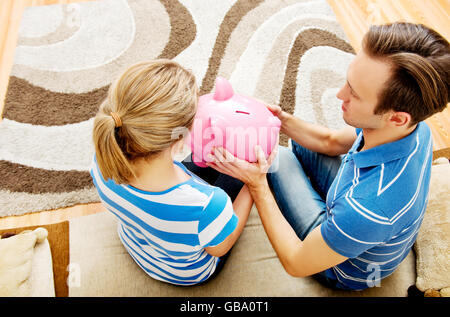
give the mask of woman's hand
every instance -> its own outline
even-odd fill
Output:
[[[222,147],[214,148],[213,151],[214,155],[210,157],[213,163],[207,163],[207,165],[222,173],[240,180],[248,186],[250,187],[254,187],[266,181],[266,175],[277,154],[279,141],[278,139],[271,153],[266,160],[265,155],[260,146],[255,146],[255,154],[258,162],[250,163],[244,160],[239,159]]]

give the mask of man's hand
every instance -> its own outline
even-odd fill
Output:
[[[270,105],[266,104],[266,106],[268,109],[270,111],[281,120],[281,118],[280,118],[283,114],[282,108],[280,106],[276,105]]]
[[[272,112],[272,114],[278,117],[278,118],[281,122],[281,127],[283,130],[283,123],[289,118],[289,114],[282,110],[282,108],[278,105],[270,105],[266,104],[267,109]]]
[[[214,162],[206,164],[209,166],[224,174],[226,174],[240,180],[250,188],[266,182],[266,175],[278,152],[278,145],[279,141],[278,139],[271,153],[266,160],[265,155],[260,146],[255,146],[255,154],[257,159],[257,163],[250,163],[244,160],[238,159],[224,148],[220,147],[213,149],[214,156],[209,158]]]

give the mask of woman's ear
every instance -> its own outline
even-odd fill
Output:
[[[178,155],[183,152],[184,148],[184,144],[185,138],[181,136],[180,137],[176,142],[174,142],[171,146],[171,154],[172,158],[174,158]]]

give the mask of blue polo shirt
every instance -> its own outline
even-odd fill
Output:
[[[356,129],[357,138],[349,152],[345,155],[337,175],[327,194],[327,215],[321,226],[322,236],[330,248],[349,259],[325,272],[327,277],[337,280],[337,287],[359,290],[374,286],[380,286],[381,279],[393,273],[398,266],[408,254],[416,239],[426,208],[431,169],[432,153],[432,136],[429,128],[424,122],[420,122],[411,134],[397,141],[359,152],[358,148],[363,145],[364,139],[362,130]]]

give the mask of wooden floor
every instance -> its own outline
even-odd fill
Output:
[[[356,51],[360,51],[360,41],[370,24],[377,24],[398,21],[421,23],[431,27],[450,40],[450,0],[327,0],[334,11],[339,21]],[[27,6],[70,3],[90,0],[0,0],[0,113],[3,108],[3,102],[13,61],[14,50],[16,45],[20,21],[23,11]],[[106,210],[99,204],[87,204],[56,210],[36,213],[20,216],[0,218],[0,229],[37,225],[60,222],[71,218],[91,214]],[[450,110],[448,106],[445,111],[427,120],[432,130],[434,142],[434,151],[450,147]]]

